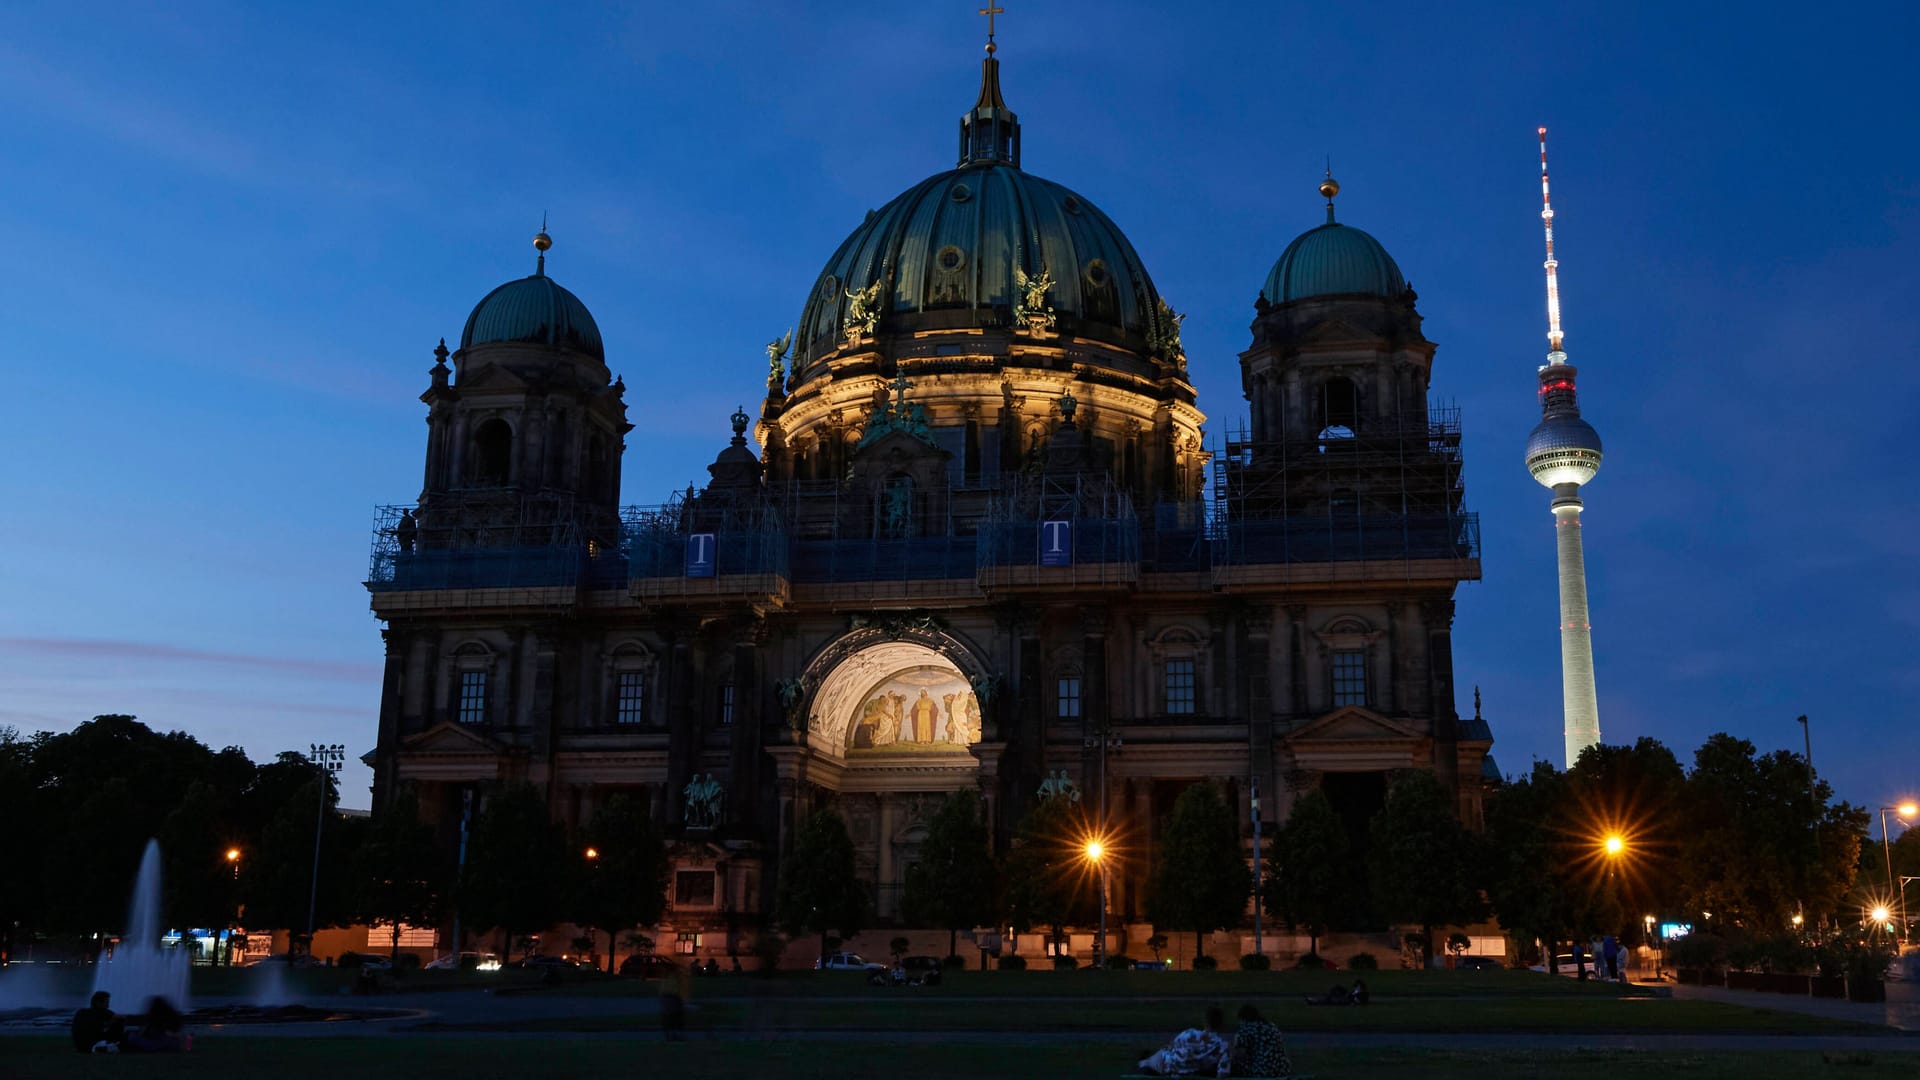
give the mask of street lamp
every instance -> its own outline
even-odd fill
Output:
[[[1886,862],[1888,886],[1899,890],[1900,924],[1899,940],[1903,949],[1907,940],[1907,921],[1904,894],[1904,884],[1895,877],[1891,863],[1890,838],[1887,822],[1887,813],[1892,812],[1906,826],[1911,827],[1916,816],[1920,816],[1920,806],[1908,799],[1896,807],[1881,807],[1880,814],[1883,843],[1883,852]],[[1887,920],[1883,917],[1878,917],[1882,924]]]
[[[225,853],[225,858],[232,868],[232,877],[236,890],[241,851],[236,847],[231,847]],[[233,966],[233,953],[235,934],[237,927],[238,916],[236,908],[235,916],[230,922],[227,943],[227,967]],[[234,899],[237,906],[237,895]]]
[[[1106,844],[1098,837],[1092,837],[1085,843],[1084,854],[1100,873],[1101,887],[1099,918],[1099,935],[1096,941],[1095,958],[1096,971],[1104,969],[1106,956],[1106,920],[1108,901],[1108,871],[1106,859],[1108,853]]]
[[[1603,842],[1604,852],[1611,858],[1616,858],[1623,853],[1625,846],[1623,838],[1616,834],[1607,836]]]

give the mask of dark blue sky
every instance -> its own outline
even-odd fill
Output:
[[[722,3],[548,10],[547,5],[192,5],[180,12],[58,3],[11,8],[0,46],[0,352],[9,389],[0,426],[0,723],[37,731],[117,710],[263,756],[318,740],[373,747],[380,643],[363,588],[372,506],[418,493],[430,350],[492,285],[531,272],[530,234],[551,211],[552,273],[593,309],[634,406],[624,500],[650,503],[705,473],[734,406],[760,394],[766,342],[793,324],[820,266],[866,211],[954,161],[956,121],[976,90],[983,20],[965,3]],[[1024,165],[1091,198],[1124,228],[1177,308],[1212,436],[1244,421],[1236,363],[1266,269],[1293,236],[1323,220],[1314,187],[1331,154],[1343,218],[1380,238],[1416,287],[1437,355],[1433,391],[1464,407],[1469,501],[1482,518],[1485,582],[1461,588],[1455,654],[1463,713],[1478,683],[1508,772],[1561,753],[1552,516],[1520,461],[1545,344],[1534,127],[1550,126],[1567,345],[1608,456],[1585,515],[1602,726],[1609,743],[1656,735],[1685,756],[1716,729],[1797,750],[1796,714],[1812,714],[1816,761],[1847,798],[1873,806],[1920,788],[1918,508],[1905,468],[1920,407],[1920,277],[1910,253],[1920,233],[1913,5],[1543,4],[1014,3],[1000,21],[1005,94],[1024,122]],[[367,774],[356,765],[345,798],[364,806]]]

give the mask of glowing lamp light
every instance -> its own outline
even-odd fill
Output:
[[[1890,917],[1890,910],[1884,905],[1878,905],[1871,910],[1870,915],[1872,920],[1883,924],[1889,921]]]
[[[1901,818],[1912,818],[1920,814],[1920,806],[1911,800],[1903,803],[1895,809]]]
[[[1625,845],[1624,841],[1619,835],[1610,835],[1605,838],[1603,846],[1607,856],[1618,856],[1623,852]]]
[[[1796,927],[1800,927],[1804,921],[1803,915],[1799,914],[1795,914],[1791,920],[1792,924]]]
[[[590,860],[598,859],[599,855],[597,848],[589,847],[585,851],[585,857]]]
[[[235,848],[229,848],[225,854],[226,861],[235,862],[240,858],[241,853],[239,849]]]
[[[1085,846],[1085,852],[1088,859],[1097,863],[1103,859],[1105,852],[1105,847],[1102,841],[1095,839],[1087,842]]]

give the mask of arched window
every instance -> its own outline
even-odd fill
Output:
[[[510,481],[511,469],[513,432],[505,420],[494,418],[481,423],[473,435],[473,464],[472,481],[481,486],[502,486]]]
[[[1359,392],[1352,379],[1336,375],[1322,383],[1317,420],[1321,438],[1351,438],[1357,429],[1360,411]]]

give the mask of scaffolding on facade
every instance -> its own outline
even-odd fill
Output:
[[[397,504],[376,506],[367,587],[375,591],[511,588],[605,588],[623,585],[628,570],[616,530],[564,493],[525,493],[502,491],[466,494],[427,506]]]
[[[1478,517],[1464,510],[1464,481],[1458,407],[1442,406],[1423,412],[1407,412],[1356,428],[1330,427],[1309,438],[1255,442],[1242,430],[1230,434],[1213,457],[1212,548],[1216,577],[1230,577],[1234,567],[1278,563],[1323,563],[1436,560],[1471,561],[1479,557]]]

